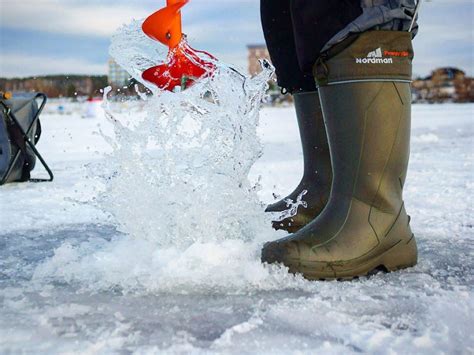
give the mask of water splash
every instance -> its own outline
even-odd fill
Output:
[[[294,278],[278,267],[263,267],[259,258],[261,244],[276,237],[270,228],[270,217],[266,215],[257,195],[258,185],[250,182],[248,176],[250,169],[263,152],[257,133],[259,110],[274,68],[266,62],[262,62],[262,72],[253,78],[245,77],[229,66],[219,64],[211,77],[201,80],[187,90],[177,93],[159,91],[154,86],[147,86],[155,93],[142,102],[143,112],[129,122],[113,112],[106,100],[105,106],[108,119],[113,124],[114,135],[105,137],[114,150],[103,160],[90,166],[91,175],[96,176],[101,189],[94,203],[111,215],[115,223],[124,235],[110,242],[75,247],[65,245],[57,250],[56,255],[36,272],[36,278],[53,277],[79,282],[95,289],[102,289],[117,285],[124,289],[166,290],[212,288],[221,290],[257,288],[261,289],[290,287]],[[117,62],[141,81],[141,70],[157,63],[151,58],[164,58],[166,53],[155,48],[156,44],[143,35],[137,21],[124,27],[113,37],[111,52]]]
[[[308,190],[302,190],[302,191],[297,197],[295,201],[294,202],[291,198],[287,198],[284,200],[286,204],[287,209],[277,214],[276,218],[275,216],[275,221],[282,221],[286,219],[291,218],[297,215],[298,210],[299,206],[302,206],[303,208],[307,208],[308,206],[307,202],[303,200],[303,197],[307,194]]]
[[[108,111],[109,118],[114,124],[115,138],[108,138],[115,151],[99,166],[93,166],[94,171],[100,171],[106,188],[97,200],[101,208],[107,210],[114,216],[122,231],[136,238],[151,240],[162,246],[171,245],[182,246],[199,241],[237,239],[252,240],[259,229],[263,214],[254,186],[248,181],[248,172],[261,153],[261,147],[256,132],[259,108],[271,70],[267,69],[253,79],[244,79],[228,68],[221,66],[212,77],[179,94],[164,92],[149,98],[145,106],[146,116],[131,129]]]
[[[115,137],[109,141],[115,150],[100,167],[95,166],[93,170],[102,172],[105,190],[97,200],[101,208],[107,210],[114,216],[122,231],[136,238],[151,240],[161,246],[188,246],[194,242],[236,239],[253,240],[265,218],[254,187],[248,180],[249,170],[261,154],[262,148],[257,136],[258,112],[267,87],[267,82],[273,72],[271,66],[266,64],[261,73],[253,78],[247,78],[228,66],[220,65],[212,77],[202,80],[191,88],[179,93],[161,92],[150,86],[156,93],[148,99],[144,108],[146,116],[132,128],[124,124],[108,110],[108,119],[114,123]],[[145,62],[130,44],[136,33],[124,27],[113,43],[111,52],[115,54],[115,60],[129,69],[138,67]],[[127,48],[123,47],[124,38],[128,44]],[[137,23],[131,25],[137,31]]]

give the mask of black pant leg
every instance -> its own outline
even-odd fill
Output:
[[[290,4],[294,0],[261,0],[261,21],[266,42],[272,62],[275,67],[279,86],[286,89],[291,92],[296,91],[311,91],[315,90],[315,84],[314,79],[311,73],[305,74],[301,71],[298,60],[294,34]]]
[[[300,68],[305,73],[312,74],[312,67],[319,56],[321,50],[328,41],[336,34],[347,26],[352,21],[362,14],[361,0],[291,0],[291,14],[295,43],[295,48]],[[269,0],[268,2],[279,2],[281,1]]]

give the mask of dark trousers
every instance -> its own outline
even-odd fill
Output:
[[[315,84],[312,72],[312,67],[319,56],[322,48],[333,36],[345,27],[362,13],[360,0],[261,0],[261,18],[264,35],[272,62],[275,67],[279,86],[290,92],[301,91],[315,91]]]

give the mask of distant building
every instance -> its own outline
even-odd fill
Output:
[[[120,87],[128,85],[128,82],[131,76],[131,75],[120,66],[111,58],[108,63],[108,81],[109,85],[117,87]]]
[[[455,102],[474,102],[474,92],[473,79],[466,76],[465,72],[459,69],[451,67],[444,68],[440,68],[433,71],[429,77],[416,79],[412,83],[413,94],[415,101],[438,102],[452,101]]]
[[[247,45],[248,51],[248,70],[250,75],[254,75],[258,74],[262,70],[258,59],[266,59],[270,62],[270,56],[267,47],[263,44],[257,44],[253,45]]]

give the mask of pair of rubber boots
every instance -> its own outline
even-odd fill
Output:
[[[417,263],[417,248],[415,239],[409,225],[410,219],[405,210],[402,194],[408,166],[411,116],[411,64],[413,56],[410,32],[372,31],[351,37],[321,57],[315,65],[314,72],[319,92],[295,93],[294,98],[304,155],[304,174],[301,182],[294,192],[281,201],[267,207],[267,212],[280,212],[287,209],[287,199],[303,198],[306,208],[300,205],[296,215],[273,223],[273,228],[286,230],[292,233],[288,237],[265,244],[262,251],[262,262],[284,264],[293,273],[301,273],[306,279],[350,279],[379,270],[392,271],[412,266]]]

